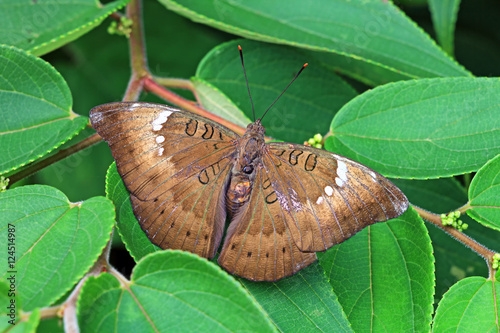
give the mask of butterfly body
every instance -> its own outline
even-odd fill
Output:
[[[226,205],[231,216],[235,215],[240,207],[249,200],[257,170],[262,168],[262,153],[265,148],[265,142],[264,135],[265,131],[264,127],[260,124],[260,119],[249,125],[244,135],[240,138],[236,147],[235,156],[231,170],[229,184],[226,193]]]
[[[345,240],[368,225],[400,216],[407,208],[409,203],[403,193],[385,178],[367,167],[343,157],[323,150],[291,143],[266,143],[264,139],[265,130],[259,120],[249,125],[243,137],[219,124],[198,115],[159,104],[122,102],[102,105],[90,110],[91,124],[109,145],[121,176],[129,192],[134,213],[150,241],[164,249],[182,249],[210,259],[214,257],[222,240],[226,219],[231,220],[217,261],[228,272],[253,280],[274,281],[293,274],[316,260],[315,252],[325,250]]]

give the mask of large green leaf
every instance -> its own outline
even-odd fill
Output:
[[[114,210],[110,201],[102,197],[94,197],[83,202],[73,203],[69,202],[65,195],[58,190],[47,186],[35,185],[20,187],[0,193],[0,234],[5,235],[9,232],[9,244],[12,243],[15,249],[15,262],[12,267],[6,263],[0,267],[0,280],[10,277],[10,271],[15,271],[18,295],[23,305],[23,310],[28,311],[38,307],[49,306],[71,288],[93,264],[109,239],[113,225]]]
[[[292,276],[276,282],[254,282],[243,279],[239,279],[252,295],[267,312],[274,323],[283,332],[353,332],[343,310],[336,296],[326,278],[322,269],[316,262]]]
[[[24,165],[46,154],[74,136],[87,124],[88,119],[77,115],[71,111],[72,100],[70,91],[61,75],[50,65],[44,61],[15,48],[0,46],[0,120],[0,146],[2,150],[0,157],[0,174],[7,172]]]
[[[233,0],[206,1],[200,0],[159,0],[168,8],[191,19],[240,36],[261,41],[291,45],[309,50],[325,52],[341,56],[343,68],[337,67],[347,73],[356,73],[361,76],[374,71],[380,71],[381,81],[391,78],[396,74],[401,78],[410,78],[444,76],[459,76],[468,75],[466,71],[443,53],[431,39],[389,1],[372,0],[368,1],[320,0],[309,2],[297,0],[288,1],[285,6],[279,2],[261,0],[255,1]],[[359,74],[359,66],[364,73]]]
[[[78,303],[78,310],[80,326],[83,332],[252,332],[272,332],[276,330],[265,313],[235,280],[215,265],[193,254],[180,251],[163,251],[149,255],[140,261],[134,269],[131,280],[127,285],[121,285],[115,278],[108,274],[104,274],[96,278],[90,278],[84,285]]]
[[[434,288],[434,273],[432,249],[427,231],[422,221],[411,207],[404,215],[384,223],[380,223],[367,227],[353,237],[329,250],[325,254],[320,256],[320,262],[324,269],[354,330],[358,332],[378,331],[395,332],[407,332],[411,331],[428,332],[430,328]]]
[[[0,43],[15,46],[36,55],[42,55],[76,39],[98,25],[111,13],[124,6],[130,0],[119,0],[103,5],[94,0],[68,0],[46,1],[20,0],[5,0],[0,3],[0,21],[2,25],[0,32]]]
[[[500,153],[499,137],[500,131],[500,80],[491,78],[444,78],[397,82],[378,87],[359,96],[347,104],[335,117],[331,125],[333,135],[326,139],[326,149],[354,159],[369,166],[387,176],[394,177],[423,179],[444,177],[476,171],[490,159]]]
[[[490,161],[478,171],[471,183],[469,190],[469,197],[471,209],[466,211],[469,215],[484,225],[497,230],[500,230],[500,154]]]
[[[208,53],[199,65],[196,76],[216,87],[232,100],[234,104],[246,114],[249,119],[253,119],[251,104],[242,68],[237,46],[241,45],[244,55],[245,65],[252,97],[255,107],[256,118],[260,118],[268,107],[273,103],[304,63],[308,62],[308,58],[289,47],[279,46],[245,40],[239,40],[222,44]],[[356,96],[356,92],[338,76],[330,72],[318,63],[311,62],[294,83],[272,108],[263,120],[267,135],[286,141],[302,143],[317,133],[326,133],[328,129],[328,124],[339,109],[347,102]]]
[[[451,288],[444,296],[437,308],[433,326],[433,332],[496,332],[500,331],[500,327],[498,318],[500,317],[500,282],[488,280],[482,277],[470,277],[460,281]]]

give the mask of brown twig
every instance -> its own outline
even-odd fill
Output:
[[[495,252],[487,248],[483,245],[477,242],[468,236],[451,226],[447,225],[443,225],[440,215],[429,212],[423,209],[416,206],[412,206],[422,218],[437,226],[456,239],[480,255],[486,260],[489,271],[490,279],[494,278],[496,271],[492,266],[492,262]],[[468,207],[471,207],[467,204],[459,209],[464,214]]]
[[[68,148],[63,149],[41,161],[34,163],[25,168],[9,177],[9,186],[39,171],[44,168],[69,156],[82,150],[87,148],[92,145],[101,141],[103,139],[97,134],[95,134],[83,140]]]
[[[132,73],[126,92],[123,99],[125,101],[134,101],[138,99],[143,89],[143,82],[145,78],[152,77],[148,68],[146,50],[144,38],[142,18],[142,4],[140,0],[132,0],[127,6],[127,16],[132,21],[132,25],[129,40],[129,44]]]

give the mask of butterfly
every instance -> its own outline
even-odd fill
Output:
[[[209,259],[215,258],[225,231],[226,218],[230,221],[218,259],[219,265],[232,274],[254,281],[275,281],[294,274],[316,260],[316,254],[344,241],[368,225],[398,217],[405,212],[409,204],[404,194],[388,180],[370,168],[342,156],[320,149],[293,143],[264,142],[265,129],[259,119],[248,125],[243,137],[214,121],[190,112],[159,104],[140,102],[117,102],[97,106],[90,111],[91,125],[109,145],[119,173],[129,192],[133,211],[141,227],[151,242],[164,249],[181,249]]]

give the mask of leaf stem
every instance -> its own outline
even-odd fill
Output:
[[[456,239],[483,257],[486,261],[488,267],[489,273],[489,278],[494,279],[496,271],[492,266],[492,262],[495,252],[487,248],[473,239],[451,226],[442,224],[441,217],[440,215],[429,212],[423,209],[413,205],[412,206],[422,218],[437,226]],[[467,204],[462,207],[458,210],[464,213],[469,208],[471,207]]]
[[[173,78],[163,77],[159,77],[155,76],[154,79],[157,83],[163,86],[173,88],[178,88],[193,91],[191,92],[195,93],[195,90],[194,86],[190,80],[185,79]]]
[[[9,188],[13,184],[39,171],[44,168],[69,156],[82,150],[87,148],[92,145],[101,141],[103,139],[97,134],[95,134],[65,149],[63,149],[41,161],[32,164],[18,172],[9,177]]]

